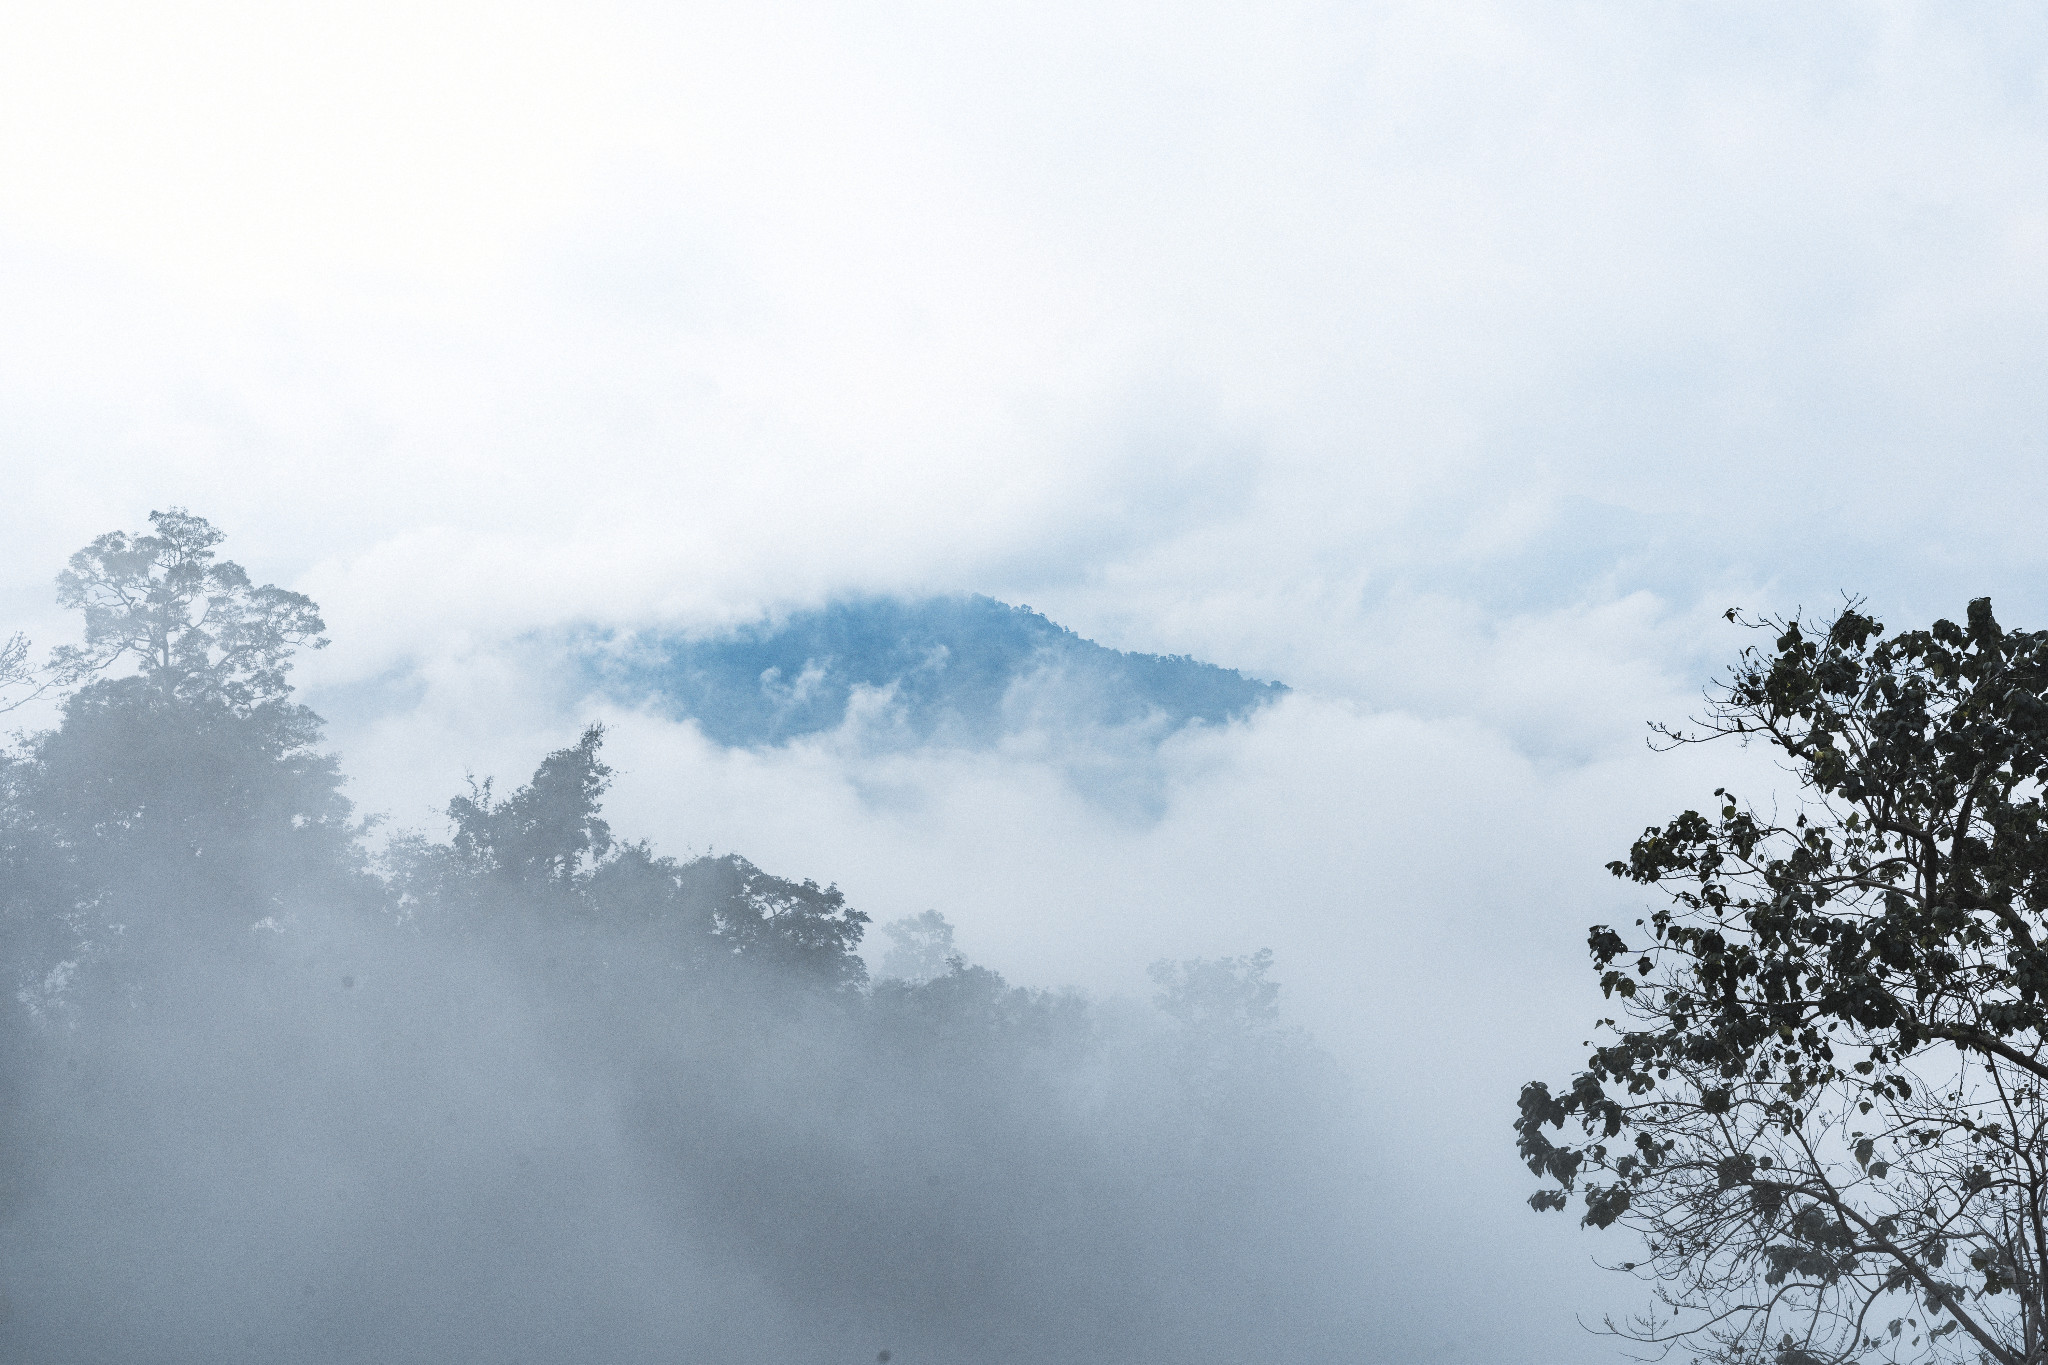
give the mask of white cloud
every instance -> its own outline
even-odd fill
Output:
[[[988,590],[1120,647],[1196,653],[1303,689],[1254,728],[1173,748],[1162,819],[1120,820],[1024,755],[726,754],[645,718],[619,717],[620,826],[840,881],[878,913],[944,908],[971,954],[1033,980],[1127,981],[1145,957],[1273,946],[1303,1011],[1386,1080],[1390,1120],[1499,1163],[1514,1080],[1561,1061],[1582,1015],[1578,937],[1613,896],[1599,863],[1742,759],[1651,758],[1636,747],[1644,718],[1677,716],[1734,639],[1721,607],[1825,605],[1838,588],[1868,589],[1882,614],[1925,618],[1988,590],[2017,622],[2041,616],[2044,390],[2037,380],[2048,251],[2048,18],[1999,5],[1575,5],[459,5],[40,7],[0,52],[0,463],[7,479],[0,612],[50,639],[49,576],[85,538],[175,501],[216,518],[249,568],[317,595],[337,645],[304,667],[370,804],[419,822],[470,767],[516,779],[581,716],[506,662],[505,641],[567,619],[712,623],[851,590]],[[1506,1169],[1496,1222],[1471,1209],[1468,1244],[1527,1245]],[[1473,1108],[1433,1118],[1420,1098],[1433,1068],[1462,1067]],[[1494,1006],[1447,1010],[1436,985],[1459,962]]]

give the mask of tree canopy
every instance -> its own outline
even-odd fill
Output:
[[[182,508],[150,513],[150,533],[107,532],[73,555],[57,581],[59,604],[83,614],[83,644],[60,647],[52,657],[59,673],[72,679],[98,674],[122,659],[132,661],[144,678],[177,695],[213,695],[243,709],[287,695],[291,655],[299,648],[325,648],[324,623],[310,598],[272,585],[255,586],[240,564],[215,558],[224,533]]]
[[[2048,1088],[2048,632],[2006,631],[1980,598],[1962,620],[1892,635],[1856,602],[1829,619],[1739,619],[1769,641],[1745,650],[1692,729],[1661,731],[1674,744],[1726,739],[1768,746],[1794,779],[1793,791],[1763,804],[1717,789],[1712,804],[1647,829],[1610,871],[1667,897],[1630,930],[1595,925],[1588,941],[1603,992],[1621,1008],[1570,1085],[1525,1087],[1516,1124],[1521,1155],[1547,1185],[1530,1200],[1538,1210],[1577,1206],[1589,1226],[1633,1228],[1645,1247],[1622,1267],[1650,1282],[1654,1307],[1614,1329],[1648,1344],[1685,1344],[1715,1360],[1803,1365],[1867,1360],[2048,1361]]]
[[[245,569],[215,554],[223,534],[200,516],[176,509],[150,514],[150,532],[104,534],[76,553],[57,581],[57,599],[82,617],[82,642],[54,649],[47,664],[32,667],[20,636],[0,657],[29,694],[57,689],[62,723],[30,737],[1,759],[11,799],[4,823],[9,930],[18,940],[39,943],[48,959],[29,974],[40,983],[54,966],[120,959],[129,984],[178,955],[173,945],[242,942],[252,922],[273,921],[296,905],[365,895],[365,862],[337,761],[320,751],[321,718],[290,699],[289,663],[296,648],[321,648],[321,619],[310,598],[271,585],[253,586]],[[78,985],[98,978],[84,969],[60,971],[57,979]]]

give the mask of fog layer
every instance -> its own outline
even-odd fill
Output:
[[[65,693],[56,726],[24,737],[0,765],[0,892],[15,996],[4,1025],[6,1201],[0,1222],[5,1354],[38,1361],[836,1361],[911,1361],[1359,1359],[1369,1335],[1375,1255],[1356,1210],[1373,1188],[1354,1097],[1326,1055],[1279,1021],[1269,953],[1157,966],[1152,1003],[1019,988],[959,955],[939,914],[893,926],[891,975],[872,979],[858,952],[869,918],[829,885],[774,876],[733,853],[678,861],[615,835],[602,813],[611,775],[601,726],[547,755],[524,784],[475,782],[448,802],[446,830],[392,837],[372,855],[314,715],[289,697],[290,646],[319,641],[312,603],[249,581],[214,555],[211,527],[176,513],[135,537],[105,537],[73,560],[64,591],[86,614],[86,644],[52,662]]]

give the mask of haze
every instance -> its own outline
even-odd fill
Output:
[[[612,828],[675,856],[737,853],[774,876],[836,885],[879,925],[938,909],[969,962],[1150,1021],[1148,964],[1272,953],[1282,1015],[1332,1059],[1341,1155],[1288,1173],[1341,1216],[1272,1252],[1339,1335],[1330,1360],[1608,1362],[1617,1352],[1576,1324],[1633,1301],[1590,1262],[1622,1252],[1529,1209],[1508,1126],[1520,1082],[1559,1071],[1602,1004],[1582,961],[1585,925],[1640,910],[1602,868],[1643,827],[1731,779],[1739,754],[1652,756],[1642,724],[1679,718],[1741,639],[1719,615],[1868,597],[1880,618],[1928,620],[1987,593],[2015,627],[2043,623],[2044,267],[2048,260],[2048,16],[2013,4],[1123,5],[200,5],[24,8],[0,52],[0,455],[7,468],[0,623],[48,646],[78,637],[49,582],[90,538],[184,505],[227,531],[222,553],[319,603],[334,643],[292,674],[363,810],[433,841],[470,773],[511,789],[603,721]],[[733,747],[659,705],[584,685],[548,642],[606,633],[708,638],[844,603],[978,593],[1033,610],[1107,648],[1197,658],[1292,690],[1233,721],[1132,738],[1051,710],[988,743],[881,743],[857,725]],[[596,1244],[674,1279],[702,1227],[648,1190],[636,1129],[554,1096],[520,1113],[588,1187],[524,1207],[529,1244],[582,1200]],[[586,1035],[533,1023],[520,974],[455,946],[407,962],[408,1011],[454,980],[522,1027],[362,1092],[406,1132],[418,1098],[539,1056],[577,1076]],[[890,1348],[862,1318],[841,1342],[770,1288],[716,1315],[558,1341],[705,1350]],[[134,1043],[131,1071],[174,1089],[187,1020]],[[250,1299],[195,1307],[297,1325],[282,1272]],[[500,1337],[418,1327],[417,1349],[495,1361]],[[253,1105],[286,1059],[224,1069],[223,1104]],[[557,1270],[480,1259],[462,1272],[505,1293]],[[18,1323],[88,1281],[6,1286]],[[325,1132],[317,1092],[294,1090],[277,1135]],[[17,1266],[59,1233],[21,1217],[0,1231]],[[434,1151],[518,1159],[482,1128]],[[629,1278],[605,1288],[613,1315],[655,1301]],[[1225,1275],[1212,1260],[1174,1292],[1193,1305]],[[324,1011],[349,994],[293,1026],[362,1046]],[[423,1247],[479,1245],[453,1215]],[[394,1281],[357,1281],[358,1303],[400,1302]],[[123,1189],[149,1190],[150,1165],[126,1151]],[[309,1256],[314,1234],[277,1231],[282,1257]]]

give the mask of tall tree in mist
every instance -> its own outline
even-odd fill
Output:
[[[1618,1330],[1647,1344],[1686,1344],[1713,1360],[1805,1365],[1868,1360],[2048,1361],[2048,804],[2048,632],[2008,632],[1982,598],[1957,622],[1893,636],[1854,603],[1830,620],[1748,620],[1770,643],[1744,651],[1694,732],[1663,732],[1677,743],[1730,738],[1769,747],[1798,781],[1788,800],[1757,805],[1717,789],[1713,805],[1648,829],[1611,871],[1669,896],[1630,933],[1595,925],[1589,942],[1603,991],[1622,1008],[1582,1073],[1560,1091],[1532,1083],[1521,1094],[1520,1153],[1549,1186],[1531,1199],[1538,1210],[1579,1206],[1586,1224],[1635,1230],[1644,1247],[1624,1268],[1650,1282],[1656,1307]]]
[[[880,976],[917,983],[928,981],[945,974],[956,956],[953,928],[937,910],[929,910],[883,925],[883,932],[891,944],[881,963]]]
[[[588,727],[576,746],[548,755],[529,782],[504,800],[494,799],[492,780],[474,784],[469,795],[454,798],[447,809],[454,831],[452,846],[456,858],[468,869],[517,885],[566,889],[612,849],[610,827],[599,815],[601,799],[609,784],[612,770],[598,758],[604,727]]]
[[[222,534],[202,518],[175,509],[152,514],[149,533],[108,533],[78,552],[58,580],[58,601],[82,615],[82,643],[54,650],[49,673],[73,687],[63,699],[59,726],[34,737],[7,760],[11,925],[33,950],[16,964],[39,976],[51,961],[101,957],[120,946],[132,970],[168,945],[243,939],[251,924],[289,912],[296,902],[333,897],[362,874],[356,833],[334,759],[320,753],[321,719],[289,698],[290,654],[324,645],[318,611],[307,597],[272,586],[254,586],[241,566],[215,555]]]
[[[325,648],[324,623],[310,598],[272,585],[254,586],[242,566],[215,556],[224,535],[203,518],[175,508],[150,514],[151,532],[104,534],[73,555],[58,580],[58,603],[83,615],[83,644],[59,648],[52,657],[60,669],[76,677],[99,673],[124,660],[133,664],[139,677],[164,693],[215,699],[243,712],[284,698],[291,690],[286,680],[292,653],[301,648]]]

